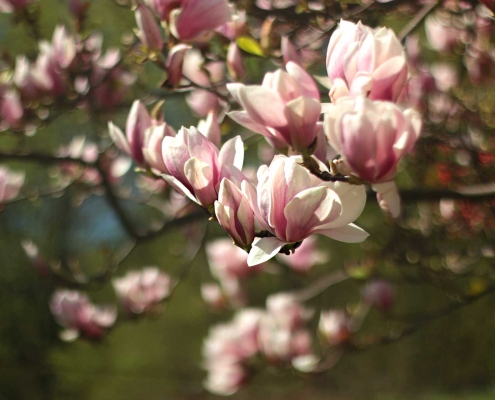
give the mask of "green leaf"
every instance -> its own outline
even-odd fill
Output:
[[[250,37],[246,36],[242,36],[238,38],[237,39],[237,44],[240,49],[248,53],[259,56],[263,57],[264,53],[259,43],[254,39]]]

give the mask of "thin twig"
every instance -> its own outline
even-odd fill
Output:
[[[408,35],[416,29],[423,20],[425,18],[438,6],[442,3],[438,0],[437,2],[426,4],[415,17],[411,20],[409,22],[403,29],[400,33],[398,37],[401,42],[404,42]]]

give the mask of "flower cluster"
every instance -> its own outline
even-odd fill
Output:
[[[237,391],[246,381],[249,377],[249,365],[253,363],[255,355],[260,354],[271,363],[298,364],[298,359],[311,355],[311,336],[305,324],[313,313],[304,307],[291,295],[284,293],[280,293],[267,298],[267,310],[253,309],[244,309],[238,312],[230,323],[221,324],[211,328],[203,346],[204,366],[207,370],[208,374],[205,384],[206,388],[215,394],[224,395],[229,395]]]
[[[81,335],[91,340],[101,339],[117,320],[117,306],[95,306],[84,293],[75,290],[57,289],[53,294],[50,301],[50,309],[55,319],[65,330],[60,333],[62,339],[68,341],[74,340]],[[123,277],[114,279],[112,283],[116,294],[125,312],[129,316],[146,313],[150,311],[163,300],[170,295],[174,281],[166,274],[155,267],[146,267],[140,271],[131,271]],[[28,256],[40,273],[47,274],[48,267],[39,254],[37,247],[32,242],[25,242],[23,246]]]

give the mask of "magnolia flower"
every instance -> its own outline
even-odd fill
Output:
[[[367,182],[374,183],[380,183],[392,180],[397,172],[397,164],[412,148],[420,134],[422,124],[420,115],[412,109],[402,110],[394,104],[389,102],[373,101],[361,96],[357,98],[346,97],[329,106],[325,115],[325,131],[330,144],[342,158],[343,169],[347,172],[351,172]]]
[[[148,50],[153,51],[160,51],[163,46],[163,41],[160,29],[152,12],[145,5],[141,4],[135,11],[135,15],[136,21],[138,28],[138,36],[142,43]]]
[[[311,352],[311,336],[305,325],[307,321],[311,316],[312,312],[304,307],[291,295],[284,293],[280,293],[268,297],[267,302],[267,313],[260,319],[259,340],[261,349],[267,358],[273,361],[279,361],[288,362],[297,357],[309,355]]]
[[[215,203],[215,212],[218,222],[227,232],[231,237],[236,245],[248,251],[255,237],[255,215],[249,199],[255,199],[256,195],[255,190],[250,183],[245,180],[241,182],[240,187],[227,179],[222,179],[218,194],[218,199]]]
[[[336,240],[351,243],[361,242],[367,238],[368,234],[352,223],[361,213],[366,201],[365,187],[340,183],[323,182],[309,173],[307,169],[298,164],[296,157],[276,156],[269,167],[261,166],[258,172],[257,204],[252,204],[255,214],[266,223],[267,229],[274,237],[256,238],[248,257],[248,265],[256,265],[273,257],[286,245],[294,245],[313,234],[322,234]],[[325,169],[322,163],[320,168]]]
[[[68,5],[69,10],[74,16],[79,17],[83,16],[87,11],[91,5],[90,0],[65,0]]]
[[[234,3],[229,3],[231,17],[229,21],[215,30],[223,35],[231,41],[235,41],[238,37],[244,34],[248,31],[246,14],[245,10],[238,10]]]
[[[377,309],[385,312],[390,310],[393,305],[395,301],[395,293],[393,287],[387,281],[381,280],[375,280],[368,283],[362,291],[362,295],[363,299],[368,305]]]
[[[264,313],[260,310],[254,309],[244,309],[236,314],[232,322],[215,326],[210,329],[208,337],[204,340],[203,353],[205,360],[205,367],[209,373],[203,385],[211,392],[220,395],[231,395],[239,389],[248,377],[248,372],[243,364],[256,354],[259,350],[258,339],[259,323]]]
[[[184,59],[186,54],[191,48],[191,46],[183,44],[178,44],[173,47],[169,52],[167,56],[166,64],[168,77],[167,83],[172,86],[178,86],[182,80],[183,72],[183,67]]]
[[[20,97],[18,93],[12,89],[9,89],[5,91],[0,86],[0,131],[6,130],[10,128],[18,128],[20,125],[24,115],[24,111],[22,103]]]
[[[20,10],[24,8],[31,3],[32,3],[36,0],[0,0],[0,12],[3,13],[11,13],[17,10]]]
[[[347,341],[350,337],[350,328],[349,330],[350,316],[345,311],[339,310],[331,310],[327,311],[322,311],[319,323],[319,330],[327,342],[331,345],[338,345]]]
[[[170,33],[181,41],[194,41],[203,39],[205,35],[216,28],[220,27],[230,20],[230,9],[226,0],[181,0],[173,2],[180,7],[171,10],[169,15],[170,23]]]
[[[161,271],[156,267],[147,267],[140,271],[130,271],[123,277],[114,279],[112,283],[120,301],[127,313],[141,314],[149,310],[154,306],[170,295],[172,289],[173,281],[168,275]]]
[[[115,323],[117,316],[116,308],[112,306],[107,306],[99,307],[92,304],[86,295],[78,291],[57,289],[52,296],[50,302],[50,309],[57,323],[64,327],[65,331],[60,334],[61,338],[68,341],[76,339],[81,334],[91,339],[97,339],[102,337],[108,329]]]
[[[283,148],[290,147],[296,150],[304,151],[315,141],[319,128],[318,122],[321,111],[319,91],[311,76],[298,65],[290,61],[286,66],[287,72],[279,70],[273,73],[267,73],[261,86],[247,86],[238,83],[228,84],[227,88],[238,103],[243,107],[245,111],[235,111],[228,114],[232,119],[245,127],[263,135],[271,145],[277,148]]]
[[[306,272],[317,264],[325,263],[328,259],[327,253],[318,250],[316,237],[312,236],[304,240],[292,255],[278,254],[277,259],[288,266],[292,269],[299,272]]]
[[[22,172],[14,172],[4,166],[0,166],[0,203],[6,202],[10,201],[14,199],[18,196],[20,189],[24,183],[25,178],[25,174]]]
[[[239,48],[235,42],[231,42],[228,49],[227,58],[227,66],[230,74],[234,80],[241,80],[245,73],[245,69],[242,58],[242,54]]]
[[[217,198],[221,179],[228,178],[242,180],[241,172],[244,156],[244,150],[242,140],[238,136],[226,142],[220,150],[194,127],[187,129],[183,127],[175,137],[165,137],[162,148],[164,162],[169,172],[162,177],[180,192],[199,204],[206,208],[212,207]]]
[[[375,100],[383,100],[396,101],[400,94],[407,80],[408,72],[404,49],[392,30],[385,28],[374,30],[360,23],[356,24],[341,19],[338,29],[332,34],[327,51],[327,71],[332,84],[330,95],[333,101],[344,96],[364,94]]]
[[[212,275],[221,280],[228,278],[245,278],[251,275],[261,268],[252,268],[247,265],[247,253],[238,247],[233,246],[231,240],[227,239],[218,239],[212,242],[211,242],[206,245],[206,252]]]
[[[111,122],[108,123],[109,133],[113,141],[122,152],[131,156],[137,164],[144,167],[148,166],[162,172],[167,171],[161,155],[161,148],[164,137],[171,137],[175,136],[175,130],[169,125],[161,121],[153,120],[144,105],[139,100],[135,100],[132,106],[127,119],[125,137],[121,130]]]
[[[208,114],[206,118],[199,121],[197,127],[198,130],[211,142],[216,146],[219,147],[221,146],[221,129],[217,114],[215,110],[211,110]]]

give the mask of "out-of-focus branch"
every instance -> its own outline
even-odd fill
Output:
[[[75,163],[83,166],[95,168],[98,172],[102,180],[102,186],[104,187],[107,201],[116,214],[122,226],[132,239],[140,242],[151,240],[171,229],[173,229],[201,218],[209,216],[204,210],[200,209],[188,215],[166,222],[159,229],[151,231],[145,232],[140,229],[137,229],[127,215],[120,202],[118,197],[115,193],[111,183],[103,166],[100,161],[90,162],[78,158],[66,157],[58,157],[54,155],[39,153],[0,153],[0,161],[17,161],[34,162],[44,164],[71,163]]]
[[[405,40],[409,34],[413,32],[419,25],[435,8],[442,3],[438,1],[428,4],[426,4],[420,11],[403,29],[400,33],[398,37],[401,42]]]
[[[387,335],[378,337],[371,337],[364,340],[356,341],[352,341],[347,344],[347,349],[352,350],[363,350],[372,347],[394,343],[405,337],[410,335],[418,331],[429,323],[439,319],[467,306],[492,294],[495,293],[495,286],[494,284],[480,293],[473,295],[464,296],[457,301],[442,309],[429,313],[412,316],[411,326],[394,331]]]
[[[339,270],[330,273],[320,278],[312,284],[307,287],[302,289],[298,291],[293,292],[293,295],[300,301],[305,301],[315,297],[323,292],[330,287],[334,285],[342,282],[350,278],[349,277],[346,272]]]

